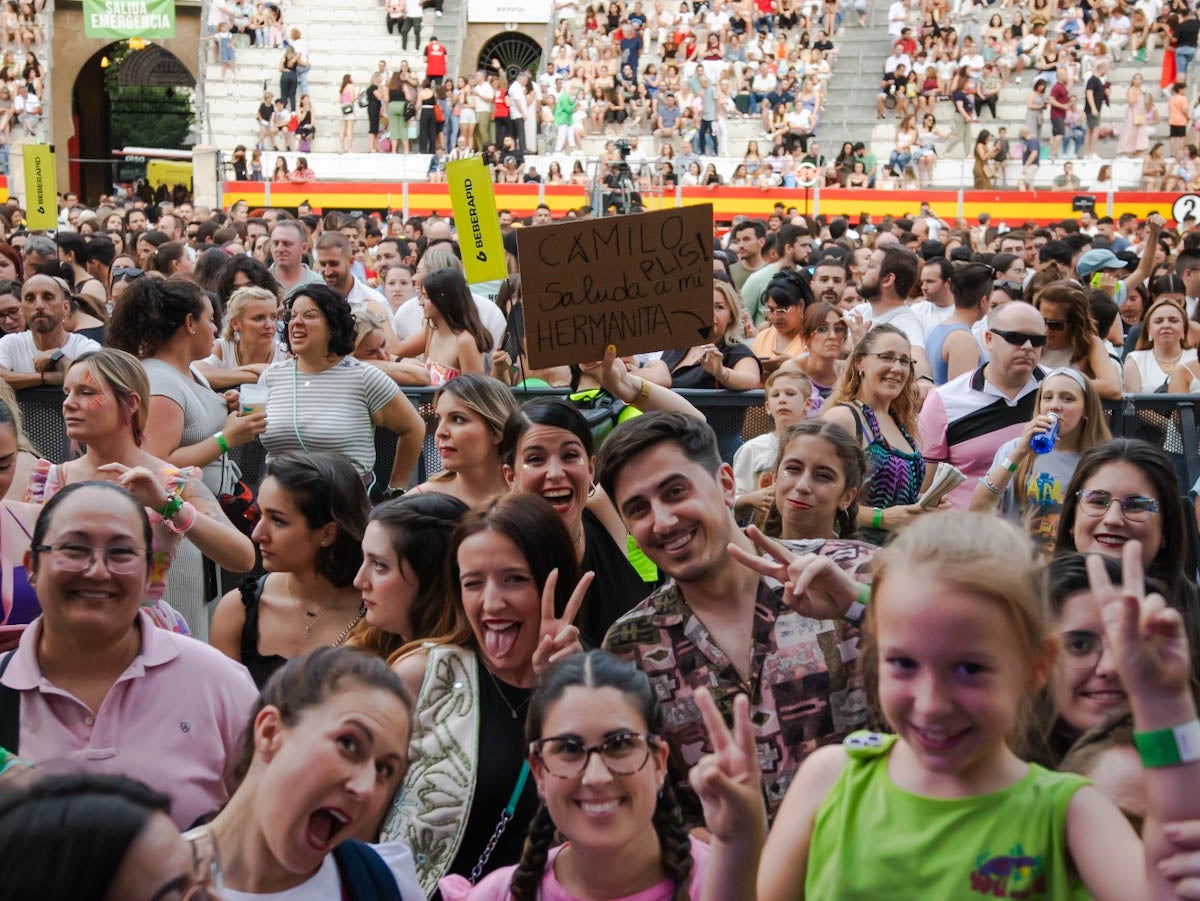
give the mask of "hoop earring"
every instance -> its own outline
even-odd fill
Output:
[[[588,497],[591,498],[595,495],[597,488],[596,484],[594,482],[590,484],[588,493]]]

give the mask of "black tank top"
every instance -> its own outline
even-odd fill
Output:
[[[476,655],[477,680],[480,688],[480,716],[478,742],[478,770],[473,798],[459,850],[448,872],[468,877],[490,839],[516,785],[526,754],[524,742],[524,722],[531,690],[516,687],[493,678]],[[537,810],[538,802],[535,781],[529,778],[519,799],[513,818],[506,827],[482,873],[518,863],[529,826]]]
[[[589,648],[601,647],[605,633],[615,621],[638,604],[656,587],[644,581],[629,561],[623,549],[618,546],[599,518],[591,511],[585,508],[582,519],[585,547],[580,572],[595,571],[595,577],[584,600],[575,623],[580,630],[582,643]]]
[[[279,655],[262,656],[258,650],[259,631],[258,626],[259,603],[267,575],[256,578],[247,578],[238,586],[245,609],[245,619],[241,634],[240,651],[241,661],[252,677],[257,687],[261,688],[275,671],[287,663],[287,658]]]

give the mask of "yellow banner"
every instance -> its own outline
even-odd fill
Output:
[[[468,283],[476,283],[506,278],[508,274],[490,173],[480,156],[449,162],[446,166],[446,174],[465,272]]]
[[[55,160],[52,148],[44,144],[26,144],[23,149],[25,184],[25,221],[30,230],[52,230],[58,227],[57,186]]]

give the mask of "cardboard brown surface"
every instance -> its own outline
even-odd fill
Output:
[[[580,221],[566,220],[517,232],[529,366],[536,368],[599,361],[608,345],[614,344],[622,355],[695,346],[710,341],[713,318],[712,280],[713,216],[711,204],[672,210]]]

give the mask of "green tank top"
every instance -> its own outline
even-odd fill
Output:
[[[1091,897],[1070,867],[1065,825],[1066,812],[1073,794],[1088,781],[1079,775],[1053,772],[1032,763],[1022,780],[1002,791],[963,799],[938,799],[911,794],[895,787],[887,773],[887,759],[897,737],[860,730],[844,740],[849,760],[815,817],[804,894],[811,901],[894,898],[965,899],[977,898],[1086,899]]]

